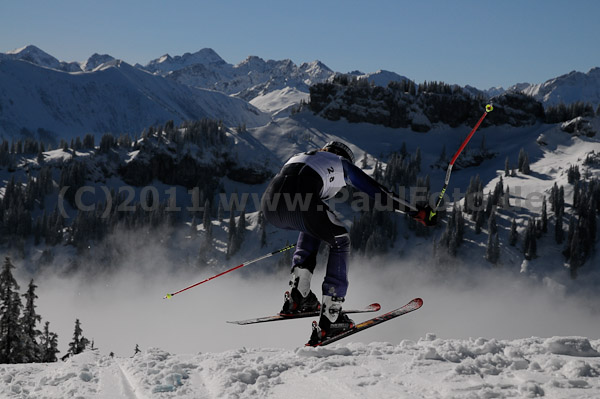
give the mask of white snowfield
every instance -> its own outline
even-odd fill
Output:
[[[564,398],[600,398],[600,340],[591,341],[582,337],[527,338],[514,340],[478,339],[437,339],[434,334],[428,334],[417,342],[406,340],[395,346],[388,343],[359,344],[350,342],[321,348],[275,349],[241,349],[218,353],[202,353],[195,355],[176,355],[157,349],[150,349],[131,358],[112,358],[91,350],[63,362],[47,364],[0,365],[0,398],[262,398],[527,398],[531,397]]]

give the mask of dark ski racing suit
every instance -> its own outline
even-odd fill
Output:
[[[381,204],[385,206],[393,198],[391,193],[356,166],[343,157],[324,151],[312,151],[293,156],[273,179],[263,195],[261,207],[266,220],[278,228],[300,231],[292,263],[292,270],[296,267],[307,269],[311,274],[315,270],[317,253],[322,240],[330,246],[326,273],[322,288],[323,294],[335,297],[345,297],[348,285],[347,273],[350,248],[350,240],[347,228],[341,223],[324,201],[333,197],[346,185],[350,185],[374,198],[377,194],[381,194]],[[393,200],[393,209],[405,211],[403,204]]]

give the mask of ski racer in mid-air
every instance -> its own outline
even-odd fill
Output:
[[[331,141],[320,149],[294,155],[273,179],[263,195],[261,207],[266,220],[278,228],[300,231],[293,257],[290,283],[291,289],[286,295],[281,314],[288,315],[305,312],[320,311],[319,323],[313,330],[308,345],[314,345],[353,327],[354,323],[342,310],[348,287],[347,271],[350,248],[350,238],[347,229],[330,209],[325,201],[332,198],[345,186],[349,185],[373,198],[380,196],[381,205],[403,212],[425,225],[430,226],[436,224],[438,218],[429,205],[419,205],[412,207],[354,165],[354,154],[348,146],[338,141]],[[322,299],[321,304],[310,288],[311,280],[316,264],[318,250],[322,240],[330,246],[326,272],[322,287]],[[295,203],[294,198],[301,199]]]

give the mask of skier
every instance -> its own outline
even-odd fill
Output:
[[[404,212],[425,225],[434,225],[437,220],[429,205],[418,206],[416,211],[410,210],[402,200],[366,174],[354,164],[354,154],[348,146],[338,141],[331,141],[321,149],[295,155],[288,161],[270,183],[263,196],[261,206],[265,219],[278,228],[300,231],[292,261],[290,285],[291,289],[287,294],[280,314],[290,314],[320,310],[319,324],[313,330],[309,343],[313,345],[353,327],[355,323],[342,310],[348,287],[347,273],[350,248],[350,240],[347,228],[342,224],[324,201],[334,197],[345,185],[350,185],[374,198],[379,194],[382,206],[387,206],[391,200],[392,209]],[[309,286],[316,264],[316,259],[321,240],[330,246],[326,272],[322,287],[322,301],[321,305]]]

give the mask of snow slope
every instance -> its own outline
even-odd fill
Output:
[[[54,57],[35,46],[29,45],[24,47],[10,51],[4,54],[0,52],[0,59],[23,60],[43,67],[69,72],[76,72],[81,70],[80,64],[73,62],[68,62],[60,61]]]
[[[537,397],[559,398],[596,398],[600,396],[600,342],[581,337],[528,338],[508,341],[492,339],[439,339],[432,333],[416,341],[404,340],[398,346],[387,343],[355,344],[340,344],[329,347],[288,350],[270,348],[254,349],[242,348],[225,352],[176,355],[153,347],[130,358],[107,357],[95,351],[89,351],[59,363],[45,364],[1,365],[0,396],[7,398],[62,398],[69,397],[102,398],[226,398],[287,397],[312,399],[337,397],[354,398],[529,398]]]
[[[586,73],[574,71],[549,80],[540,84],[530,84],[526,85],[522,84],[513,86],[508,90],[519,91],[532,96],[545,105],[556,105],[560,103],[570,104],[579,101],[593,104],[596,108],[600,103],[600,68],[596,67]]]
[[[249,101],[250,103],[262,111],[269,113],[275,117],[280,117],[286,115],[288,115],[291,108],[298,105],[303,100],[308,103],[310,97],[309,93],[293,88],[286,87],[282,89],[269,92],[263,95],[258,96]]]
[[[108,132],[115,134],[126,133],[137,135],[145,128],[172,120],[178,123],[184,120],[196,120],[205,118],[222,119],[226,125],[235,126],[241,124],[257,126],[267,123],[270,117],[244,101],[213,91],[192,88],[140,70],[120,61],[109,62],[89,73],[67,73],[45,68],[24,61],[0,60],[0,135],[7,136],[22,133],[23,127],[33,134],[40,128],[53,133],[55,139],[82,136],[88,133],[102,134]]]

